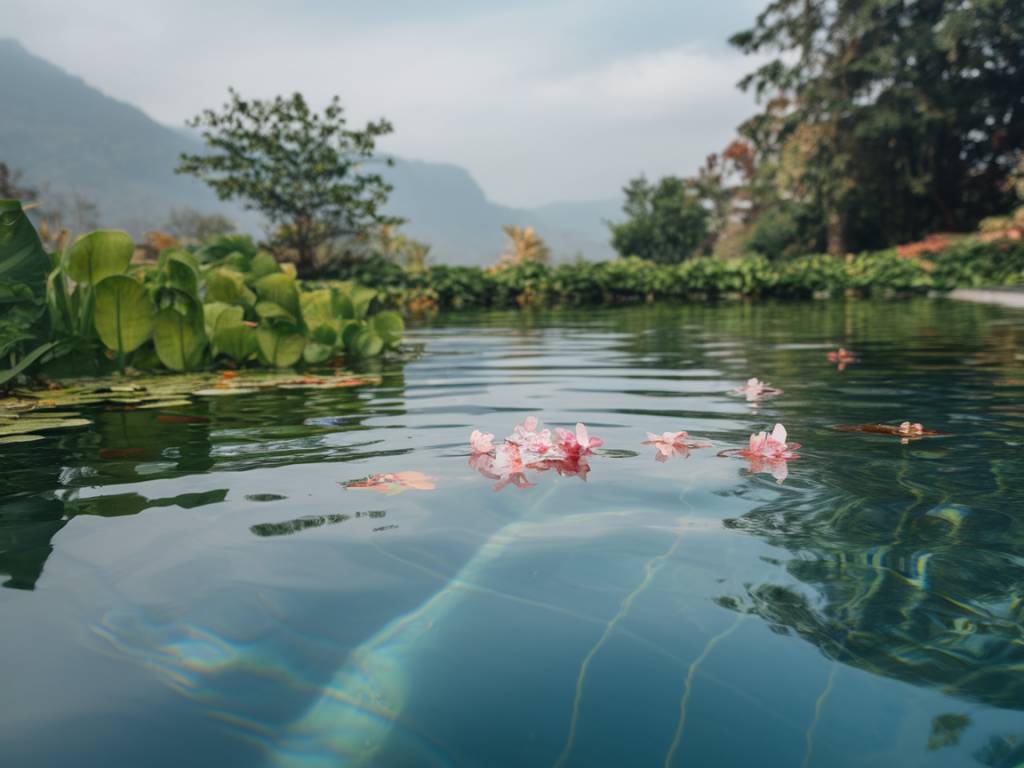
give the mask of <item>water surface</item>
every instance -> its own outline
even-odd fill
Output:
[[[193,406],[164,411],[92,408],[93,426],[24,445],[0,446],[0,659],[0,764],[14,766],[785,766],[1017,766],[1024,758],[1024,352],[1024,313],[938,301],[626,309],[577,313],[452,315],[410,332],[406,357],[383,364],[381,384],[346,390],[273,392],[197,400]],[[476,427],[503,436],[529,413],[553,427],[584,421],[604,442],[585,477],[530,472],[533,487],[501,489],[468,466],[468,433]],[[783,483],[737,459],[716,456],[780,420],[803,447]],[[909,420],[951,434],[917,441],[834,430],[836,424]],[[386,495],[341,484],[383,472],[423,472],[437,488]],[[658,463],[643,434],[684,429],[716,446]],[[752,375],[785,391],[755,405],[727,393]],[[825,356],[839,345],[855,350],[861,360],[840,371]]]

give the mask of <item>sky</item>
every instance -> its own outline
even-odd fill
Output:
[[[378,144],[380,150],[413,159],[455,163],[468,169],[494,202],[527,207],[554,201],[612,199],[632,176],[692,175],[708,153],[724,148],[738,123],[753,112],[754,100],[734,86],[754,63],[727,45],[728,35],[747,27],[766,0],[564,0],[560,2],[475,0],[290,0],[286,2],[263,0],[0,0],[4,36],[15,37],[34,53],[80,77],[110,96],[132,103],[160,122],[178,127],[201,109],[222,104],[230,85],[249,98],[301,91],[316,105],[338,93],[354,124],[386,116],[396,131]]]

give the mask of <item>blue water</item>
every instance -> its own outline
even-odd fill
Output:
[[[95,424],[29,444],[0,446],[0,670],[0,766],[751,766],[1016,766],[1024,761],[1024,313],[939,301],[627,309],[580,313],[455,315],[412,329],[403,357],[383,363],[380,383],[347,390],[292,390],[196,400],[193,406],[160,411],[90,406],[82,412]],[[603,440],[586,477],[527,471],[534,487],[501,489],[469,466],[468,434],[475,427],[504,436],[529,413],[553,427],[584,421]],[[803,447],[783,483],[741,459],[717,456],[780,421]],[[341,485],[377,473],[424,472],[437,487],[389,495]],[[906,420],[950,434],[903,443],[891,436],[835,431],[833,425]],[[684,430],[715,445],[658,463],[644,433]],[[727,393],[753,375],[784,392],[755,404]],[[841,371],[825,355],[841,345],[861,358]]]

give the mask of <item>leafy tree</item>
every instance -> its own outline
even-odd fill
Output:
[[[165,228],[167,232],[182,240],[191,241],[201,243],[220,235],[232,234],[238,231],[235,222],[222,214],[207,214],[193,208],[172,209]]]
[[[499,258],[499,266],[514,266],[527,263],[546,264],[550,261],[551,254],[550,249],[532,226],[524,226],[506,225],[501,228],[509,239],[506,249]]]
[[[676,263],[695,255],[707,236],[709,214],[683,179],[672,176],[663,178],[656,184],[649,183],[643,176],[632,180],[624,189],[626,198],[623,208],[628,220],[621,223],[608,223],[612,233],[611,244],[622,257],[635,256],[661,263]]]
[[[207,154],[182,154],[177,171],[197,176],[211,186],[221,199],[240,199],[249,210],[258,210],[266,216],[272,228],[272,248],[293,252],[300,276],[315,272],[317,249],[328,242],[362,236],[381,224],[397,224],[401,221],[382,212],[391,188],[380,175],[361,169],[373,159],[376,139],[393,131],[387,120],[368,123],[363,130],[349,130],[344,111],[336,96],[320,114],[312,111],[300,93],[267,101],[243,99],[235,90],[229,90],[230,100],[220,111],[206,110],[188,124],[200,130],[211,152]]]
[[[22,185],[22,172],[10,169],[7,164],[0,162],[0,199],[12,200],[27,201],[35,197],[37,191],[32,188]]]
[[[1024,141],[1024,17],[1019,0],[990,0],[968,3],[946,0],[772,0],[750,29],[733,36],[731,43],[766,60],[740,84],[755,91],[766,107],[740,130],[762,154],[760,189],[767,207],[779,199],[799,203],[816,214],[808,219],[812,228],[820,228],[831,253],[910,241],[931,230],[971,229],[980,218],[1009,207],[1008,176]]]

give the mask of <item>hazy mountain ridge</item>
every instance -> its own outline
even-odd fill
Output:
[[[223,203],[199,181],[173,173],[179,154],[201,150],[201,141],[185,129],[168,127],[149,118],[141,109],[107,96],[96,88],[29,52],[17,40],[0,40],[0,160],[24,172],[28,183],[45,186],[50,194],[79,194],[98,205],[98,219],[103,226],[124,228],[136,235],[163,226],[172,208],[190,207],[209,212],[222,212],[235,219],[243,230],[261,235],[261,218],[237,205]],[[383,172],[395,187],[388,211],[407,220],[404,233],[432,244],[432,260],[464,264],[492,264],[504,245],[503,224],[533,225],[547,239],[557,258],[570,258],[578,252],[593,260],[611,256],[604,219],[615,215],[618,204],[613,201],[555,203],[533,209],[516,209],[492,203],[466,169],[455,165],[395,158],[395,165]]]

